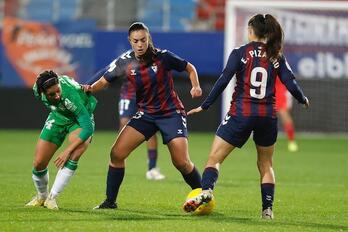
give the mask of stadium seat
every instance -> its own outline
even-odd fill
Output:
[[[146,24],[152,29],[162,29],[175,30],[180,31],[189,29],[188,25],[192,20],[195,16],[195,9],[196,5],[195,1],[191,0],[172,0],[168,1],[169,5],[167,7],[164,1],[158,0],[149,0],[147,1],[140,1],[138,9],[140,9],[138,13],[138,18]],[[168,22],[164,21],[168,18]],[[166,11],[167,9],[169,12],[168,14]],[[164,27],[169,26],[168,29]]]

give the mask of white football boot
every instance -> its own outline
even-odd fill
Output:
[[[207,190],[203,190],[200,194],[195,197],[189,199],[184,203],[183,208],[187,213],[192,212],[194,212],[197,208],[203,204],[210,202],[214,197],[213,196],[213,190],[209,189]]]
[[[33,197],[31,201],[30,201],[24,206],[31,207],[36,207],[43,206],[46,199],[46,198],[39,197],[38,195],[37,195]]]
[[[50,195],[49,196],[45,201],[44,203],[44,207],[46,207],[48,209],[54,210],[58,210],[59,209],[57,203],[56,204],[56,199],[54,198]]]
[[[161,180],[165,179],[165,176],[160,172],[159,168],[152,168],[152,169],[146,172],[146,178],[149,180]]]
[[[266,209],[262,211],[261,219],[262,217],[262,219],[271,220],[274,218],[273,212],[271,208],[266,208]]]

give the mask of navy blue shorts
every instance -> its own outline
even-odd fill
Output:
[[[127,125],[132,127],[144,135],[146,140],[150,138],[159,130],[162,136],[163,144],[166,144],[173,139],[179,137],[187,137],[188,133],[187,130],[187,126],[186,117],[181,114],[176,114],[166,117],[157,118],[143,112],[138,111],[130,120]]]
[[[241,148],[246,142],[250,136],[253,131],[253,139],[256,145],[263,146],[271,146],[276,142],[278,130],[277,123],[277,118],[263,117],[244,117],[232,116],[228,114],[221,123],[216,132],[216,135],[220,137],[232,145],[236,147]]]
[[[120,118],[127,117],[125,118],[130,118],[137,112],[137,108],[136,101],[135,99],[127,99],[123,98],[119,100],[119,116]]]

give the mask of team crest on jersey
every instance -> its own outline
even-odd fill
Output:
[[[155,73],[157,73],[158,67],[157,69],[157,65],[152,65],[151,68],[154,72]]]
[[[50,108],[52,111],[56,110],[56,106],[51,105]]]

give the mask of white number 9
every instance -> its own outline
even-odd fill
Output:
[[[268,74],[266,69],[262,67],[254,67],[252,71],[250,76],[250,80],[252,87],[250,90],[250,96],[259,99],[263,99],[265,96],[266,92],[267,80]],[[257,80],[257,74],[260,73],[260,78],[261,79]]]

